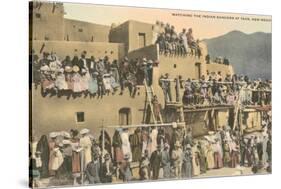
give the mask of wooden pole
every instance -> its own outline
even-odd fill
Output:
[[[100,128],[129,128],[144,127],[149,127],[153,126],[158,127],[172,126],[172,123],[164,123],[160,124],[161,123],[157,124],[143,124],[127,125],[114,125],[104,126]],[[180,122],[178,123],[176,124],[178,125],[185,125],[185,122]]]
[[[105,154],[104,155],[105,143],[105,131],[103,123],[103,119],[102,121],[102,162],[104,162],[104,156]]]

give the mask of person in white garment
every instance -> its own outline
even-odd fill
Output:
[[[122,150],[123,154],[127,154],[129,158],[128,161],[131,162],[132,162],[132,154],[129,140],[129,136],[128,129],[123,129],[123,132],[120,134],[122,142]]]
[[[153,151],[157,150],[157,139],[158,131],[156,127],[152,127],[152,129],[150,135],[151,149],[150,147],[151,152],[149,153],[155,152]]]
[[[91,151],[92,143],[91,139],[89,135],[90,130],[85,128],[80,131],[80,133],[82,137],[80,139],[80,145],[83,149],[84,158],[83,161],[84,168],[86,168],[87,164],[92,161],[92,156]]]

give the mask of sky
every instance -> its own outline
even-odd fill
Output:
[[[65,13],[65,18],[78,20],[110,26],[112,23],[119,24],[129,20],[134,20],[154,24],[156,20],[170,23],[170,24],[175,26],[177,32],[180,32],[184,28],[192,28],[194,32],[195,37],[201,39],[206,39],[216,37],[227,33],[234,30],[238,30],[248,34],[259,32],[271,33],[271,16],[224,13],[204,12],[199,11],[177,10],[167,9],[145,8],[129,7],[111,6],[87,4],[64,3]]]

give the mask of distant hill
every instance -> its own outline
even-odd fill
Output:
[[[246,34],[242,32],[238,31],[233,31],[223,35],[215,38],[203,40],[207,43],[209,53],[212,59],[213,59],[217,56],[227,57],[234,68],[235,73],[240,74],[247,75],[251,78],[256,78],[271,79],[272,60],[271,53],[272,50],[271,45],[271,41],[272,37],[271,33],[265,33],[259,32],[251,34]]]

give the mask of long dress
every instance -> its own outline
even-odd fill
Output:
[[[111,81],[110,76],[104,75],[103,78],[103,82],[105,90],[110,91],[112,90]]]
[[[132,158],[134,162],[139,161],[141,157],[141,139],[139,135],[138,136],[139,131],[137,130],[135,130],[134,134],[133,134],[129,136],[129,140],[131,145],[132,155],[133,157]]]
[[[81,82],[81,77],[79,73],[74,73],[72,78],[73,86],[73,92],[77,92],[75,93],[80,92],[82,91]]]
[[[206,151],[207,149],[206,155],[207,165],[208,169],[213,169],[214,167],[214,155],[213,150],[211,145],[208,145]]]
[[[200,164],[199,153],[196,146],[195,145],[192,149],[192,163],[193,171],[193,175],[196,176],[200,174]]]
[[[63,164],[64,160],[63,156],[61,152],[58,148],[55,148],[52,150],[51,157],[52,160],[50,166],[50,170],[55,171],[57,171],[60,167]]]
[[[239,153],[237,147],[235,146],[231,152],[231,159],[230,166],[231,168],[235,168],[239,162]]]
[[[230,159],[231,161],[230,153],[230,149],[228,143],[225,142],[224,147],[224,154],[223,159],[224,165],[229,165]]]
[[[52,170],[52,166],[54,159],[53,152],[54,154],[54,149],[56,144],[55,141],[50,141],[48,142],[49,154],[49,163],[48,165],[49,175],[52,175],[53,177],[54,173]]]
[[[122,151],[124,155],[128,154],[129,156],[129,160],[127,161],[131,162],[132,160],[132,154],[129,140],[128,131],[123,131],[120,136],[121,136],[122,144]]]
[[[40,139],[37,144],[36,151],[40,151],[41,153],[42,166],[40,176],[41,178],[45,178],[48,177],[48,172],[49,156],[49,149],[48,140],[46,135],[42,135]]]
[[[214,144],[213,143],[214,158],[214,168],[218,168],[216,169],[223,167],[222,157],[222,153],[221,148],[219,142],[218,142]]]
[[[74,83],[72,79],[72,74],[70,73],[66,73],[65,75],[65,79],[67,84],[68,91],[69,90],[73,91],[74,87]]]
[[[55,87],[55,86],[54,82],[49,74],[42,74],[41,81],[43,90],[51,89]]]
[[[73,151],[72,152],[72,173],[75,174],[80,173],[81,171],[81,156],[80,152],[81,148],[79,146],[79,139],[77,138],[73,138],[72,140],[71,138],[71,143]]]
[[[182,176],[184,178],[191,178],[192,176],[192,166],[193,160],[192,155],[192,151],[186,150],[185,152],[184,150],[183,157],[183,161]]]
[[[123,161],[122,143],[122,141],[119,131],[116,130],[113,136],[112,143],[112,144],[114,151],[114,160],[118,163]]]
[[[98,90],[98,86],[97,79],[96,77],[91,77],[89,78],[89,82],[88,86],[89,84],[89,89],[88,89],[91,94],[96,94]]]
[[[80,146],[83,148],[84,152],[84,168],[86,168],[87,164],[92,161],[92,156],[91,151],[92,143],[90,137],[86,135],[87,136],[85,136],[81,138],[80,139]]]
[[[90,77],[89,73],[85,73],[87,74],[81,76],[81,90],[84,91],[88,90],[89,88],[89,81]]]
[[[65,75],[63,74],[59,74],[61,75],[57,75],[55,83],[55,86],[60,90],[66,90],[68,89],[68,85],[65,79]]]
[[[151,141],[150,146],[150,153],[155,152],[153,151],[157,150],[157,138],[158,132],[157,128],[153,128],[155,129],[152,129],[150,136],[150,143]]]

